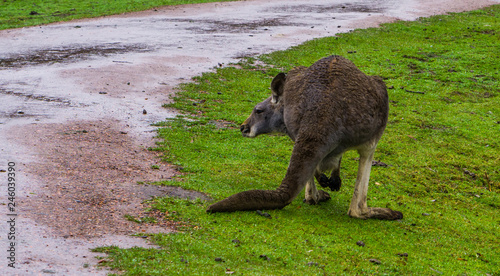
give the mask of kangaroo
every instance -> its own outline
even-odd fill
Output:
[[[255,106],[251,114],[241,127],[242,136],[252,138],[262,134],[276,132],[285,133],[295,142],[286,175],[277,190],[255,190],[240,192],[208,207],[206,212],[223,212],[268,209],[280,209],[290,204],[305,187],[305,203],[316,204],[330,199],[330,195],[325,191],[317,189],[314,181],[315,177],[320,185],[335,191],[341,188],[340,166],[343,153],[349,150],[357,150],[360,156],[357,176],[353,195],[348,212],[349,216],[362,219],[372,218],[390,220],[403,219],[403,213],[386,208],[367,207],[367,192],[373,156],[378,142],[382,135],[388,119],[388,96],[385,84],[380,77],[364,75],[350,60],[340,56],[330,56],[320,60],[309,67],[296,67],[285,74],[280,72],[271,82],[272,96]],[[330,178],[321,173],[327,170],[332,170]]]

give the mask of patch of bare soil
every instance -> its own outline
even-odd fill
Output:
[[[204,194],[175,187],[139,184],[170,179],[178,173],[171,165],[164,163],[156,153],[136,144],[127,132],[122,131],[118,123],[114,121],[81,121],[61,124],[32,124],[18,130],[17,137],[26,137],[21,143],[34,150],[39,157],[35,164],[29,164],[26,169],[29,174],[38,176],[42,186],[20,202],[26,214],[37,222],[48,225],[61,237],[97,237],[110,234],[126,235],[144,232],[171,232],[175,227],[175,222],[165,220],[154,226],[128,221],[124,215],[139,217],[152,214],[143,213],[148,201],[152,197],[169,195],[187,198],[207,198]]]

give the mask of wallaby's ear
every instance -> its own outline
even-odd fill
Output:
[[[273,80],[271,84],[272,96],[272,100],[270,101],[274,104],[278,102],[283,93],[286,76],[285,73],[279,73]]]

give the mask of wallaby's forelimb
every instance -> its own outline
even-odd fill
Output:
[[[318,183],[324,188],[330,188],[330,190],[335,191],[339,191],[341,187],[341,179],[338,175],[334,176],[333,174],[331,178],[328,178],[325,174],[321,174],[317,179]]]
[[[342,154],[339,155],[327,156],[321,163],[317,169],[315,175],[315,177],[319,184],[324,188],[329,188],[333,191],[339,191],[341,187],[340,166],[342,158]],[[332,170],[331,175],[329,178],[324,174],[322,172],[330,169]]]

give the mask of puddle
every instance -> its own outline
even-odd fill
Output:
[[[67,105],[71,105],[71,101],[66,99],[55,97],[48,96],[44,95],[38,95],[19,92],[10,91],[0,88],[0,95],[10,95],[19,97],[23,97],[26,100],[33,100],[46,102],[50,102],[61,103]]]
[[[289,22],[285,17],[280,17],[276,18],[271,19],[267,18],[252,21],[240,20],[228,21],[216,20],[194,19],[170,19],[167,21],[175,22],[194,23],[193,26],[186,27],[186,29],[194,32],[199,34],[216,33],[246,33],[255,31],[258,29],[263,30],[267,30],[267,28],[279,26],[302,26],[303,24]]]
[[[13,92],[15,91],[0,88],[0,122],[7,122],[12,119],[19,120],[24,120],[28,119],[33,120],[39,120],[50,115],[50,111],[58,108],[67,108],[75,105],[70,100],[59,97],[42,95],[22,92]]]
[[[147,52],[152,51],[151,47],[144,44],[140,44],[124,45],[120,43],[107,43],[109,44],[87,46],[73,45],[60,48],[38,50],[27,53],[13,55],[4,58],[0,58],[0,70],[4,70],[10,68],[21,68],[27,66],[48,65],[58,63],[63,63],[74,62],[80,60],[84,60],[96,57],[106,57],[111,55],[122,54],[129,52]]]
[[[328,5],[316,5],[312,4],[302,5],[288,5],[277,8],[269,9],[265,12],[288,13],[381,13],[386,10],[386,6],[388,1],[364,1],[362,2],[350,2],[335,4],[330,6]]]

